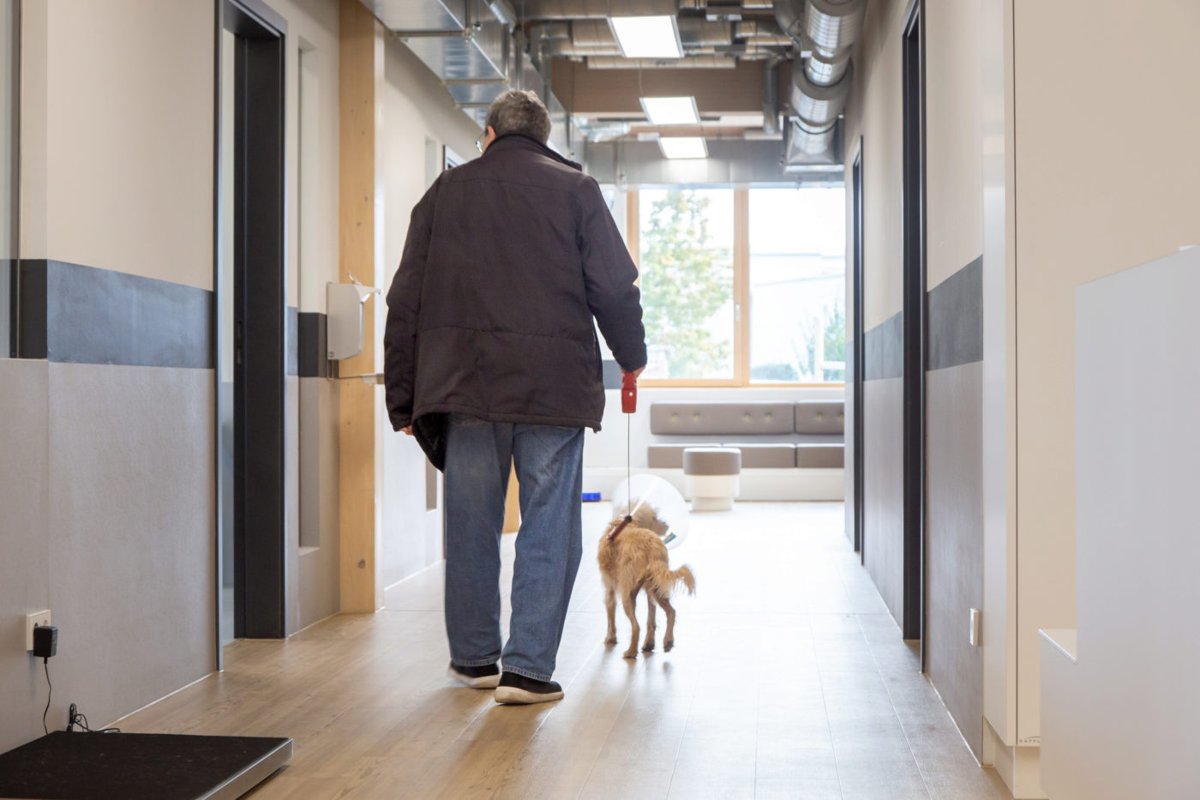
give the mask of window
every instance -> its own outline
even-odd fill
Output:
[[[799,187],[792,186],[743,189],[682,187],[645,189],[628,194],[628,242],[638,259],[648,348],[648,363],[643,380],[667,384],[749,386],[841,383],[846,375],[845,288],[845,203],[841,184]]]
[[[754,383],[811,383],[842,382],[845,377],[845,203],[842,186],[814,188],[758,188],[749,190],[750,380]]]
[[[640,275],[648,349],[645,379],[729,381],[735,378],[733,190],[729,189],[653,189],[640,191],[638,201],[639,217]]]

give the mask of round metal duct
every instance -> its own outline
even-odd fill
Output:
[[[844,73],[837,83],[827,86],[816,84],[807,76],[804,63],[796,60],[793,64],[791,101],[794,113],[812,127],[822,128],[833,124],[844,110],[850,84]]]
[[[836,132],[836,126],[832,125],[824,129],[812,129],[796,119],[788,122],[784,160],[786,165],[795,165],[817,163],[829,163],[834,152]]]
[[[804,13],[804,30],[819,52],[831,56],[850,46],[860,35],[866,7],[866,0],[807,0]]]
[[[824,55],[814,50],[812,56],[805,63],[805,74],[813,84],[821,86],[830,86],[838,83],[846,73],[850,62],[850,48],[845,48],[839,54],[831,56]]]
[[[805,0],[777,0],[774,5],[774,15],[779,28],[795,42],[800,43],[804,29],[803,24]]]

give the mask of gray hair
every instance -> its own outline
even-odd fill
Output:
[[[543,143],[548,140],[551,128],[551,121],[547,108],[534,91],[509,90],[500,95],[490,106],[486,119],[485,127],[492,127],[497,137],[512,134],[522,134]]]

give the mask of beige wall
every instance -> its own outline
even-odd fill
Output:
[[[930,291],[982,253],[982,221],[981,96],[982,62],[980,55],[981,0],[925,0],[927,166],[926,171],[927,211],[927,284]]]
[[[338,5],[336,0],[270,0],[271,7],[287,20],[288,30],[285,72],[287,78],[286,99],[287,119],[288,305],[310,312],[325,312],[325,283],[338,280],[338,69]]]
[[[1200,150],[1200,49],[1195,44],[1200,25],[1200,6],[1189,0],[1162,0],[1145,9],[1114,0],[1063,0],[1053,3],[1016,0],[1014,7],[1016,210],[1018,450],[1018,664],[1017,737],[1022,740],[1040,736],[1038,628],[1074,627],[1074,287],[1200,241]],[[1147,110],[1143,135],[1131,136],[1127,119],[1114,111],[1119,106]],[[1113,380],[1138,381],[1138,363],[1113,363]],[[1117,58],[1096,58],[1114,42],[1121,42]]]
[[[42,3],[25,3],[24,75],[22,134],[24,182],[22,251],[26,257],[53,259],[119,271],[208,289],[212,289],[213,3],[184,0],[48,0]]]
[[[906,4],[900,0],[879,0],[868,5],[865,31],[854,56],[855,84],[846,117],[846,151],[848,164],[853,161],[861,137],[863,142],[864,202],[864,268],[866,287],[864,294],[864,330],[870,330],[900,311],[902,306],[902,239],[901,216],[902,147],[901,62],[900,31]]]
[[[326,312],[326,283],[339,281],[338,249],[339,201],[339,20],[337,0],[271,0],[270,6],[287,21],[287,35],[285,56],[287,260],[287,304],[303,312]],[[290,576],[294,584],[289,592],[288,631],[295,631],[339,610],[338,443],[338,409],[334,384],[325,378],[288,376],[287,405],[287,509]]]
[[[443,144],[467,160],[478,155],[473,144],[480,130],[462,111],[456,109],[445,87],[401,42],[387,40],[384,67],[382,143],[384,166],[384,190],[376,210],[383,213],[383,271],[374,277],[375,285],[386,291],[397,268],[407,232],[410,213],[440,170]],[[377,486],[382,506],[382,581],[385,588],[442,558],[441,511],[426,511],[426,457],[412,438],[393,432],[383,404],[382,386],[377,391],[377,452],[381,461]],[[383,331],[386,307],[381,297],[371,301],[377,312],[376,331]],[[376,347],[377,359],[381,369],[383,347]]]

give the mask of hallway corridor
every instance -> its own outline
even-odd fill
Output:
[[[585,504],[585,556],[555,675],[567,691],[565,701],[550,706],[498,707],[489,693],[456,688],[443,675],[448,658],[442,624],[440,568],[429,569],[391,590],[380,614],[332,617],[285,641],[238,641],[226,650],[226,669],[120,722],[123,730],[291,736],[296,748],[292,764],[252,795],[256,798],[793,798],[989,800],[1009,797],[995,773],[979,769],[929,683],[919,674],[916,650],[906,645],[841,532],[844,517],[841,504],[742,504],[730,513],[693,516],[690,537],[671,554],[674,565],[685,561],[697,572],[698,596],[680,599],[675,651],[629,662],[620,656],[628,637],[627,623],[619,619],[619,647],[604,647],[603,601],[592,553],[609,507]],[[505,536],[505,565],[511,566],[513,537]]]

